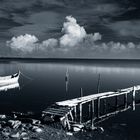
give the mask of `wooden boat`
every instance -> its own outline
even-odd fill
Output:
[[[7,85],[9,84],[1,86],[0,87],[0,91],[6,91],[11,89],[20,88],[18,81],[17,83],[11,84]]]
[[[10,85],[13,84],[18,83],[19,78],[20,74],[20,70],[19,72],[8,76],[0,76],[0,86]]]

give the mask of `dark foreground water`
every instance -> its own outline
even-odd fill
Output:
[[[97,90],[97,85],[98,75],[100,72],[101,78],[101,83],[100,90],[101,92],[105,91],[109,91],[122,88],[126,88],[132,86],[140,84],[140,61],[133,61],[115,60],[117,61],[109,60],[94,60],[90,61],[86,60],[79,61],[65,61],[49,62],[41,61],[43,62],[35,61],[0,61],[0,75],[8,75],[17,72],[19,69],[26,77],[22,75],[21,76],[19,81],[20,85],[20,89],[13,89],[6,92],[0,92],[0,113],[4,112],[19,111],[28,111],[39,112],[44,109],[49,105],[57,101],[59,101],[72,98],[79,97],[80,93],[79,92],[82,86],[85,95],[94,94]],[[135,112],[130,110],[126,112],[120,114],[104,122],[102,125],[107,128],[111,128],[113,127],[122,135],[122,139],[140,139],[140,108],[138,105]],[[68,68],[69,71],[70,79],[68,92],[66,94],[65,85],[65,74]],[[115,133],[107,132],[110,133],[108,139],[111,139],[111,133],[115,140]],[[121,127],[125,128],[121,133]]]

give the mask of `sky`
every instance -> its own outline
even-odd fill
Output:
[[[32,57],[55,58],[117,58],[136,59],[140,59],[140,4],[139,0],[29,0],[1,0],[0,5],[0,56],[3,57]]]

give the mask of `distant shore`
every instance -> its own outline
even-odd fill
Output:
[[[140,59],[121,59],[123,58],[117,59],[111,59],[107,58],[109,59],[105,58],[106,59],[102,58],[48,58],[34,57],[25,57],[27,58],[23,57],[0,57],[0,61],[53,61],[51,62],[55,61],[59,61],[57,62],[61,61],[59,62],[64,61],[122,61],[120,60],[125,61],[140,61]]]

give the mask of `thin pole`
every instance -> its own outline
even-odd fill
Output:
[[[68,69],[67,69],[65,77],[66,90],[66,94],[68,92],[69,86],[69,73]]]
[[[100,81],[101,77],[99,73],[98,77],[97,88],[97,93],[101,92],[100,91]]]
[[[83,90],[84,89],[80,88],[80,97],[83,97]]]

